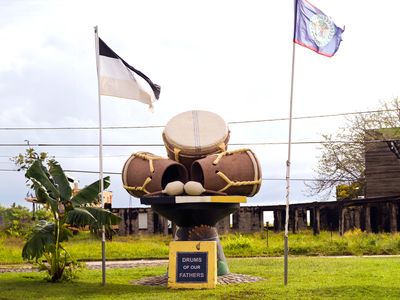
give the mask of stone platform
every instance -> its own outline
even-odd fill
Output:
[[[265,280],[264,278],[249,275],[230,273],[229,274],[218,276],[218,285],[236,284],[245,283],[250,283]],[[168,277],[165,273],[165,275],[150,277],[139,279],[141,280],[131,281],[130,283],[135,285],[154,286],[167,286],[168,281]]]

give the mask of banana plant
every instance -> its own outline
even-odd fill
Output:
[[[111,231],[111,226],[120,223],[120,218],[109,211],[93,205],[98,201],[98,196],[100,192],[100,180],[97,181],[82,189],[74,196],[66,175],[58,162],[53,159],[48,162],[46,166],[37,158],[27,170],[25,176],[31,181],[38,202],[41,203],[51,211],[54,221],[41,221],[34,227],[23,248],[22,255],[23,259],[30,260],[35,260],[39,265],[41,270],[47,270],[51,282],[55,282],[68,279],[68,275],[64,275],[64,271],[71,266],[72,260],[68,252],[63,248],[62,243],[68,240],[72,235],[71,227],[80,228],[88,225],[95,234],[105,225],[106,230]],[[106,176],[103,180],[105,190],[110,184],[110,178]]]

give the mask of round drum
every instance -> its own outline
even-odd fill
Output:
[[[189,171],[192,164],[196,160],[204,157],[210,154],[226,151],[227,144],[229,139],[229,130],[224,120],[218,114],[206,111],[194,110],[181,113],[172,118],[167,124],[162,135],[169,158],[181,163],[186,166]]]
[[[198,160],[193,163],[191,169],[191,174],[192,180],[202,183],[205,189],[215,191],[227,193],[229,195],[233,195],[254,196],[260,189],[262,179],[261,168],[255,154],[249,149],[238,149],[240,150],[226,151],[219,154],[214,154]]]
[[[125,162],[122,173],[122,179],[124,188],[133,196],[137,197],[141,197],[148,194],[162,191],[168,183],[175,181],[180,181],[184,183],[188,181],[188,173],[185,167],[181,164],[166,158],[161,157],[147,152],[138,152],[131,155],[129,159]]]

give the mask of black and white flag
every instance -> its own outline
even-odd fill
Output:
[[[152,103],[158,99],[160,94],[160,86],[154,83],[144,74],[127,63],[119,56],[99,38],[99,74],[100,94],[103,95],[131,99],[147,104],[152,108]]]

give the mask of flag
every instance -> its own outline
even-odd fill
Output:
[[[306,0],[296,0],[296,18],[294,34],[294,42],[312,50],[322,55],[330,57],[334,55],[338,49],[341,41],[342,41],[341,36],[344,31],[344,29],[337,27],[330,17],[326,16],[323,12],[314,6]]]
[[[99,38],[99,76],[100,94],[105,95],[136,100],[146,104],[152,107],[152,103],[158,99],[160,94],[160,86],[154,83],[144,74],[127,63],[119,56]]]

